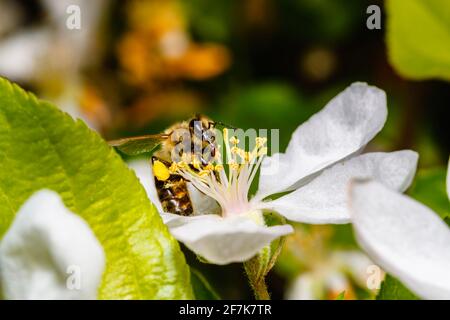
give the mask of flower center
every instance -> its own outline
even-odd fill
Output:
[[[260,137],[255,137],[255,145],[252,151],[246,151],[238,146],[240,142],[236,136],[229,137],[228,129],[223,129],[223,138],[225,149],[225,153],[220,152],[220,146],[218,146],[214,156],[206,164],[196,155],[182,155],[182,161],[177,162],[173,162],[169,169],[170,173],[180,175],[198,189],[206,195],[216,200],[221,207],[223,216],[228,216],[245,213],[251,209],[248,198],[249,190],[264,157],[267,153],[266,138]]]

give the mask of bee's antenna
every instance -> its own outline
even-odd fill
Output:
[[[228,124],[226,124],[222,122],[218,121],[214,121],[215,124],[218,124],[226,128],[230,128],[231,129],[236,130],[239,129],[235,127]]]

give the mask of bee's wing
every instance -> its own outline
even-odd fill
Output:
[[[116,148],[120,151],[128,155],[137,155],[143,153],[151,152],[155,150],[159,146],[163,140],[169,136],[162,134],[157,135],[148,135],[126,138],[110,141],[108,142],[110,146],[112,146]]]

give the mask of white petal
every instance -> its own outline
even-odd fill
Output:
[[[386,98],[384,91],[363,83],[354,83],[330,101],[323,110],[313,116],[306,122],[299,126],[293,134],[285,154],[277,154],[264,160],[261,169],[261,175],[259,184],[258,197],[262,198],[268,195],[288,190],[293,190],[302,185],[313,175],[332,164],[360,151],[382,128],[387,117]]]
[[[168,213],[164,212],[160,212],[160,214],[163,220],[164,224],[166,224],[169,228],[172,226],[178,226],[178,225],[186,223],[185,220],[188,220],[192,218],[192,217],[185,216],[181,216],[177,214]]]
[[[154,204],[158,212],[162,213],[163,211],[160,200],[159,200],[154,180],[153,172],[150,160],[137,159],[139,160],[133,160],[127,163],[130,168],[133,169],[141,184],[144,188],[150,201]]]
[[[0,47],[0,74],[16,81],[28,81],[38,72],[45,55],[47,52],[51,39],[51,33],[47,30],[42,28],[31,31],[24,31],[8,38],[2,40]]]
[[[193,213],[194,215],[217,214],[221,214],[221,209],[218,203],[212,198],[201,192],[195,187],[191,183],[187,183],[187,187],[191,204],[193,208]]]
[[[351,195],[352,220],[357,238],[360,244],[374,261],[387,272],[395,276],[411,290],[423,298],[434,299],[450,299],[450,231],[448,227],[439,216],[428,208],[412,199],[389,189],[374,181],[357,181],[352,184]]]
[[[95,299],[97,295],[97,289],[100,283],[105,264],[105,259],[102,247],[85,221],[67,209],[57,194],[48,190],[44,190],[35,194],[22,206],[0,244],[0,275],[4,296],[9,299]]]
[[[201,215],[203,216],[183,217],[173,220],[167,224],[172,234],[175,238],[183,243],[192,251],[214,264],[222,265],[234,262],[242,262],[248,260],[256,254],[265,246],[278,237],[291,233],[293,230],[290,225],[285,225],[268,227],[260,225],[255,222],[247,216],[240,216],[225,218],[215,215]]]
[[[281,214],[290,220],[307,223],[319,224],[334,223],[350,223],[350,216],[347,205],[348,191],[348,184],[352,178],[373,178],[394,190],[405,191],[412,181],[416,170],[418,156],[416,152],[406,150],[389,153],[368,153],[337,164],[325,170],[316,178],[308,184],[295,191],[276,200],[264,203],[266,207]]]

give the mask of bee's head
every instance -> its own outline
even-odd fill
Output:
[[[196,114],[189,122],[189,128],[193,133],[198,132],[200,133],[209,130],[207,129],[212,129],[214,126],[214,122],[206,116],[200,114]]]

